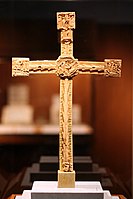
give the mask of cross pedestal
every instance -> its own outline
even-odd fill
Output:
[[[75,184],[75,188],[58,188],[58,183],[55,181],[37,181],[35,182],[34,182],[31,190],[25,190],[22,195],[23,196],[16,196],[16,198],[15,199],[56,199],[82,199],[80,198],[87,199],[119,199],[119,197],[112,197],[109,191],[104,191],[101,186],[100,182],[76,182]]]
[[[86,61],[79,61],[73,57],[73,29],[75,29],[75,12],[58,12],[57,15],[57,27],[60,31],[61,53],[57,60],[47,61],[49,60],[37,61],[30,61],[29,58],[12,58],[12,76],[27,76],[30,74],[40,74],[38,73],[44,74],[48,73],[49,74],[56,74],[60,79],[60,127],[59,140],[60,138],[59,145],[59,160],[60,164],[58,174],[58,187],[63,188],[71,188],[75,187],[75,172],[73,169],[73,160],[72,123],[72,87],[73,77],[79,74],[95,74],[108,76],[115,77],[121,77],[121,59],[105,59],[104,62]]]

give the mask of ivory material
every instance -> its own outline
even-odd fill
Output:
[[[72,150],[73,146],[72,139],[72,84],[72,78],[79,74],[96,74],[115,77],[120,77],[121,73],[121,59],[107,59],[103,62],[99,62],[79,61],[73,57],[73,29],[75,29],[75,12],[57,12],[57,29],[60,30],[60,36],[61,50],[60,55],[57,60],[47,61],[49,60],[39,61],[31,61],[27,58],[12,58],[12,75],[15,76],[19,75],[26,76],[30,74],[46,73],[50,74],[52,73],[57,75],[60,79],[60,142],[59,147],[60,158],[59,156],[60,162],[60,169],[61,173],[60,174],[64,176],[66,174],[61,174],[67,172],[73,173],[73,154]],[[64,182],[60,181],[58,186],[65,186]],[[66,188],[68,185],[66,182]]]
[[[74,188],[75,186],[75,171],[69,172],[65,172],[58,170],[58,188]]]

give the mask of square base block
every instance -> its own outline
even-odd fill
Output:
[[[75,186],[75,171],[69,172],[65,172],[58,170],[58,188],[74,188]]]

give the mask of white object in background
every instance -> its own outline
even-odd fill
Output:
[[[2,110],[1,123],[4,124],[29,124],[33,123],[33,110],[32,106],[28,105],[6,105],[8,106],[4,106]]]
[[[78,104],[73,104],[72,109],[72,118],[73,124],[81,124],[82,122],[82,120],[81,117],[82,119],[81,114],[81,106]]]
[[[29,88],[26,84],[22,84],[22,83],[20,84],[13,84],[8,87],[7,94],[7,104],[11,105],[14,104],[29,104]]]
[[[50,123],[53,124],[59,124],[59,113],[60,99],[59,94],[56,94],[52,96],[52,103],[50,109],[50,114],[49,119],[50,117]]]
[[[25,84],[13,84],[8,87],[7,96],[7,105],[3,106],[2,110],[1,119],[1,123],[4,124],[29,124],[33,123],[33,108],[30,104],[29,106],[29,87]]]

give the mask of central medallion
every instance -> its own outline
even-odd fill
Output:
[[[71,79],[78,74],[78,59],[74,59],[73,57],[62,57],[60,55],[56,62],[56,68],[57,68],[56,72],[57,76],[58,76],[63,79],[67,78],[70,79]]]

